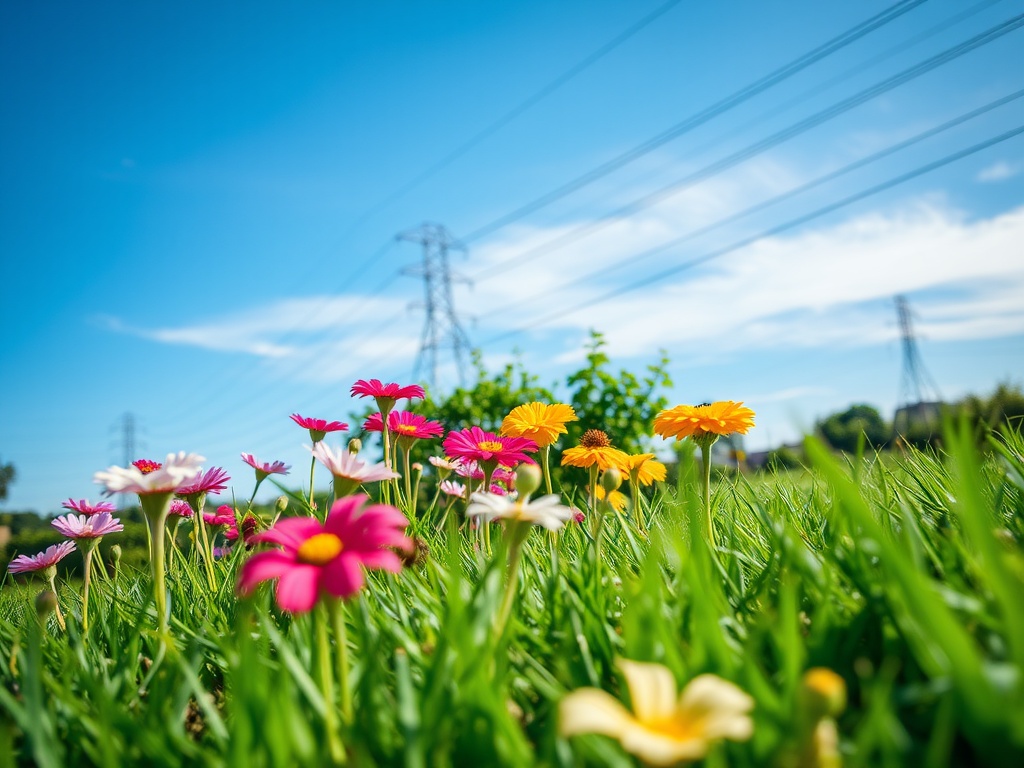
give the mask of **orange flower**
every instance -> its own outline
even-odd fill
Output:
[[[643,485],[651,485],[654,481],[664,482],[667,474],[667,469],[664,464],[654,459],[655,454],[651,453],[628,455],[626,463],[619,467],[622,471]]]
[[[504,436],[529,438],[542,448],[555,442],[559,435],[568,433],[565,423],[578,420],[573,408],[565,404],[546,404],[535,402],[515,407],[504,419],[499,433]]]
[[[567,449],[562,456],[561,465],[588,468],[595,465],[602,470],[622,467],[628,459],[626,453],[612,447],[608,435],[600,430],[590,429],[583,433],[580,442],[580,446]]]
[[[610,505],[617,511],[623,511],[627,505],[628,501],[627,496],[616,490],[611,491],[610,496],[600,484],[599,484],[594,488],[596,500],[603,501],[607,495]]]
[[[678,441],[691,436],[696,442],[712,437],[736,433],[745,434],[754,424],[753,418],[755,414],[752,410],[743,406],[742,402],[722,401],[697,406],[679,405],[659,413],[654,420],[654,433],[664,437],[675,437]]]

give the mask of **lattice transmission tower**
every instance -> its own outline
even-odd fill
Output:
[[[899,294],[895,299],[901,340],[902,362],[900,385],[894,424],[897,433],[906,430],[912,422],[921,422],[930,423],[938,420],[938,404],[940,400],[938,389],[924,365],[919,352],[913,328],[912,313],[907,299]]]
[[[406,268],[402,273],[423,278],[425,300],[425,321],[413,372],[413,379],[424,377],[433,388],[438,384],[439,349],[451,348],[459,382],[463,385],[466,357],[471,345],[455,311],[452,293],[452,282],[470,282],[467,278],[452,272],[448,255],[453,251],[465,253],[465,246],[458,242],[444,226],[436,223],[424,223],[418,228],[397,234],[396,239],[418,243],[422,246],[422,264]]]

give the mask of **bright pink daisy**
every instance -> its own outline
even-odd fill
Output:
[[[293,414],[289,417],[298,425],[305,428],[309,431],[311,438],[314,443],[323,440],[328,433],[339,431],[347,431],[349,427],[346,423],[335,421],[329,422],[323,419],[304,417],[298,414]]]
[[[111,502],[98,502],[94,504],[85,499],[76,500],[69,499],[61,504],[63,508],[88,516],[95,515],[104,512],[112,513],[116,511],[115,505]]]
[[[270,462],[260,462],[254,455],[247,453],[242,453],[241,457],[244,462],[255,469],[257,479],[260,483],[266,477],[271,474],[288,474],[290,466],[280,461]]]
[[[256,533],[258,525],[256,518],[251,514],[245,516],[241,523],[241,536],[244,544],[249,545],[251,544]],[[237,540],[239,537],[239,526],[236,522],[232,522],[228,527],[224,535],[229,540]]]
[[[94,515],[77,515],[70,513],[62,517],[58,517],[51,521],[51,525],[67,538],[76,540],[98,538],[108,534],[123,531],[123,525],[107,511]]]
[[[337,500],[331,508],[324,523],[314,518],[298,517],[282,519],[271,529],[252,538],[254,542],[277,544],[281,549],[257,553],[248,559],[242,567],[237,586],[240,594],[249,594],[261,582],[277,578],[276,599],[281,609],[294,613],[303,613],[312,610],[321,595],[349,599],[365,585],[364,569],[382,569],[397,573],[402,569],[402,560],[390,547],[412,552],[413,543],[404,533],[409,521],[399,510],[383,504],[368,504],[368,496],[358,495]]]
[[[211,493],[217,494],[227,489],[227,482],[231,479],[226,471],[219,467],[214,467],[197,475],[187,486],[181,488],[176,492],[181,496],[187,496]]]
[[[388,430],[399,439],[405,438],[409,441],[419,439],[425,439],[440,436],[443,432],[443,427],[440,422],[432,421],[421,415],[406,411],[392,411],[388,416]],[[363,430],[370,432],[383,432],[383,420],[380,413],[374,413],[363,423]]]
[[[8,569],[11,574],[39,571],[54,567],[60,561],[77,548],[73,541],[65,541],[49,547],[44,551],[32,556],[20,555],[12,560],[9,564]]]
[[[418,385],[401,386],[396,383],[383,384],[378,378],[368,380],[358,380],[351,388],[351,395],[362,397],[385,398],[395,401],[402,399],[423,399],[425,395],[423,388]]]
[[[489,467],[492,471],[500,464],[511,466],[521,462],[534,463],[525,453],[538,451],[538,446],[534,441],[526,438],[499,436],[491,432],[487,432],[476,426],[461,430],[450,432],[442,444],[447,456],[464,460],[475,460],[484,465],[485,470]]]
[[[222,505],[216,509],[216,513],[204,513],[203,519],[206,524],[212,526],[228,526],[236,523],[235,510],[229,505]]]

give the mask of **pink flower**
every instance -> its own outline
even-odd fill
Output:
[[[418,385],[401,386],[396,383],[383,384],[379,379],[359,380],[351,387],[351,395],[362,397],[386,398],[392,401],[396,401],[400,399],[423,399],[425,395],[423,388]]]
[[[204,513],[203,519],[206,524],[212,526],[228,526],[236,523],[235,510],[229,505],[222,505],[216,509],[216,513]]]
[[[271,462],[260,462],[254,455],[247,453],[242,453],[241,457],[244,462],[254,468],[256,472],[257,481],[260,482],[266,477],[271,474],[288,474],[289,466],[280,461]]]
[[[456,474],[467,479],[480,480],[484,479],[485,475],[478,462],[474,461],[464,461],[457,459],[454,461]]]
[[[538,451],[538,445],[532,440],[525,438],[499,436],[493,433],[486,432],[475,425],[467,429],[450,432],[443,443],[446,455],[464,460],[474,460],[495,468],[498,464],[512,466],[520,462],[533,462],[525,453]]]
[[[44,551],[32,556],[22,555],[15,558],[9,563],[8,569],[11,574],[40,571],[48,568],[55,567],[57,563],[77,548],[73,541],[65,541],[49,547]]]
[[[180,452],[176,454],[169,454],[163,464],[146,460],[135,461],[131,467],[125,468],[113,466],[104,471],[94,473],[94,482],[105,485],[108,493],[134,493],[142,496],[172,493],[194,481],[205,458],[199,455]]]
[[[334,421],[328,422],[323,419],[304,417],[298,414],[293,414],[289,417],[298,425],[305,428],[309,431],[311,438],[314,443],[322,441],[327,433],[349,430],[348,424],[342,422]]]
[[[114,503],[108,502],[98,502],[94,504],[84,499],[79,500],[69,499],[61,504],[63,508],[88,516],[95,515],[104,512],[112,513],[116,511]]]
[[[444,480],[439,483],[439,488],[441,492],[449,496],[456,497],[463,497],[465,493],[465,486],[457,482],[448,480]]]
[[[70,539],[92,539],[101,537],[107,534],[123,531],[123,525],[108,512],[102,512],[92,516],[69,514],[54,519],[50,524],[63,535]]]
[[[399,474],[391,470],[384,463],[370,464],[360,459],[357,454],[352,453],[344,449],[334,450],[324,442],[319,442],[309,449],[314,457],[323,464],[333,475],[335,482],[335,490],[339,495],[343,493],[343,488],[353,489],[359,484],[399,478]]]
[[[443,427],[439,422],[427,420],[424,416],[406,411],[392,411],[388,416],[388,427],[390,432],[400,439],[404,438],[408,440],[423,439],[440,436],[443,432]],[[374,413],[363,423],[363,430],[370,432],[383,432],[383,420],[380,413]]]
[[[174,499],[171,504],[168,513],[169,516],[173,517],[190,518],[194,516],[194,511],[187,501],[179,499]]]
[[[298,517],[282,519],[270,530],[253,537],[253,542],[277,544],[281,549],[256,553],[243,564],[238,583],[238,592],[243,595],[251,593],[258,583],[277,578],[276,599],[281,609],[294,613],[303,613],[312,610],[321,595],[344,598],[352,597],[365,585],[364,569],[382,569],[397,573],[402,569],[402,560],[388,547],[411,551],[414,543],[403,534],[409,520],[394,507],[378,504],[368,504],[368,496],[358,495],[340,499],[332,506],[324,523],[314,518]]]
[[[575,508],[573,508],[574,513],[572,518],[576,523],[581,524],[586,520],[585,513]]]
[[[241,535],[243,542],[247,545],[251,544],[256,533],[257,525],[257,519],[251,514],[245,516],[241,523]],[[232,522],[228,527],[224,535],[229,540],[237,540],[239,537],[239,526],[236,522]]]
[[[219,467],[214,467],[197,475],[188,485],[178,490],[178,495],[185,496],[212,493],[217,494],[226,489],[230,478],[224,469]]]

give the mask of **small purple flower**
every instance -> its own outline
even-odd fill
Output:
[[[65,541],[49,547],[44,551],[31,556],[25,555],[20,555],[12,560],[7,568],[11,574],[40,571],[54,566],[76,548],[74,541]]]

